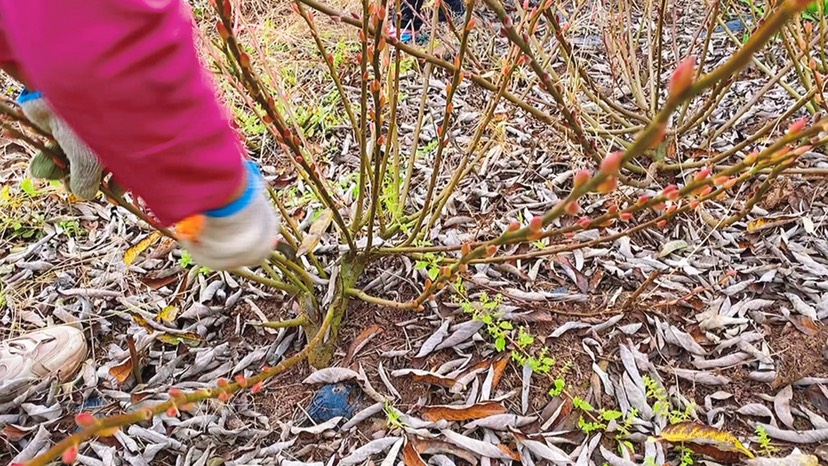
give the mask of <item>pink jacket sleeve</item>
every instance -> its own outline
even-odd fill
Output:
[[[242,182],[244,150],[224,108],[218,102],[210,77],[199,61],[194,46],[194,33],[188,8],[179,0],[0,0],[0,20],[8,48],[31,82],[30,86],[42,92],[53,108],[95,152],[119,182],[144,199],[154,214],[167,226],[187,216],[224,205]]]

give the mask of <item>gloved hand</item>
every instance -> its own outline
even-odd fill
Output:
[[[102,171],[102,166],[92,151],[74,132],[64,121],[54,114],[40,92],[36,91],[24,90],[19,97],[18,101],[25,116],[34,124],[44,131],[52,135],[69,160],[68,185],[70,191],[79,198],[86,200],[92,199],[98,192]],[[30,164],[30,172],[33,177],[43,179],[66,179],[66,169],[57,165],[47,153],[39,152],[32,160]]]
[[[269,255],[275,246],[278,236],[280,220],[266,194],[262,176],[254,163],[247,160],[246,165],[247,184],[243,193],[238,199],[221,208],[188,218],[176,225],[176,234],[180,242],[190,253],[194,261],[200,265],[216,270],[228,270],[244,266],[253,266],[261,264]]]

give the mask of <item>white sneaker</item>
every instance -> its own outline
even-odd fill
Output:
[[[0,341],[0,386],[19,379],[42,379],[57,375],[61,382],[66,382],[75,376],[87,355],[87,345],[85,337],[82,331],[72,326],[55,326],[30,333],[4,341]]]

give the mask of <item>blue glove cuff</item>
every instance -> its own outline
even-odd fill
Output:
[[[17,98],[17,103],[21,104],[42,98],[43,96],[41,92],[35,90],[31,90],[27,88],[24,88]]]
[[[228,217],[237,213],[247,207],[253,199],[262,188],[263,184],[263,179],[261,174],[255,163],[251,161],[245,161],[246,170],[247,186],[242,194],[239,198],[227,205],[217,209],[210,210],[204,213],[208,217],[221,218]]]

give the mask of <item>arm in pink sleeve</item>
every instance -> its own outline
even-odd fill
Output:
[[[142,197],[161,222],[168,225],[187,216],[223,206],[244,181],[243,149],[224,109],[218,102],[209,76],[196,56],[190,13],[181,0],[82,0],[71,1],[37,0],[0,0],[0,13],[7,41],[32,86],[42,92],[53,108],[95,152],[120,183]]]

